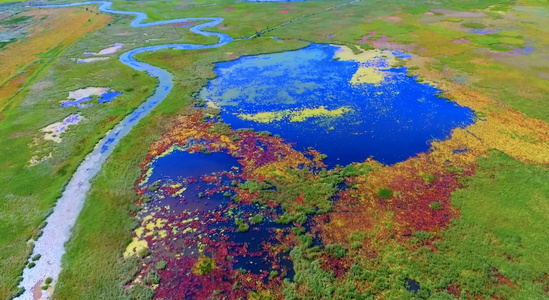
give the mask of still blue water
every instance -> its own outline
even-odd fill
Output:
[[[190,153],[183,151],[176,150],[162,157],[154,159],[152,162],[152,166],[153,172],[148,181],[150,183],[154,182],[160,179],[171,179],[175,181],[179,178],[192,177],[197,178],[203,175],[226,171],[230,171],[232,167],[239,167],[238,160],[227,153],[213,153],[209,154],[199,153]]]
[[[404,68],[382,70],[386,79],[379,84],[351,84],[351,79],[359,67],[360,62],[334,60],[338,46],[313,44],[301,50],[242,58],[229,62],[218,63],[214,71],[219,75],[200,92],[200,99],[211,101],[222,109],[221,117],[235,128],[252,128],[258,131],[269,131],[280,136],[290,142],[295,142],[298,151],[311,146],[328,155],[327,164],[332,166],[336,164],[346,165],[352,162],[360,162],[371,156],[382,163],[393,164],[427,150],[432,139],[446,139],[454,128],[471,124],[473,113],[469,108],[461,107],[455,103],[435,96],[441,92],[431,85],[419,83],[406,75],[408,69]],[[286,110],[296,111],[321,107],[332,110],[344,107],[352,110],[336,118],[314,117],[301,122],[290,122],[288,118],[268,123],[242,119],[237,115]]]

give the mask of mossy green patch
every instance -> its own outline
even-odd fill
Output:
[[[518,32],[514,31],[509,31],[505,30],[497,33],[498,35],[508,37],[512,37],[516,38],[521,36],[522,35]]]
[[[452,22],[462,22],[463,20],[463,18],[457,17],[448,17],[444,19],[443,20],[443,21]]]
[[[481,28],[485,28],[486,27],[485,25],[481,23],[471,22],[465,22],[461,24],[463,27],[479,29]]]
[[[524,42],[524,40],[519,38],[507,37],[502,37],[500,38],[499,39],[500,43],[510,45],[522,45]]]

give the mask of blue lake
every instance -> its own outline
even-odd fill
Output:
[[[454,128],[472,124],[473,113],[469,108],[461,107],[451,101],[436,97],[441,92],[431,85],[416,82],[414,78],[406,77],[407,68],[386,68],[382,70],[384,79],[381,83],[350,83],[360,66],[359,61],[334,59],[338,46],[313,44],[308,47],[295,51],[241,58],[230,62],[217,63],[215,70],[218,76],[201,91],[199,98],[221,108],[223,120],[236,128],[252,128],[258,131],[268,131],[296,144],[297,151],[312,147],[328,156],[326,163],[331,166],[338,164],[344,165],[354,162],[360,162],[371,156],[382,163],[391,164],[404,160],[418,153],[428,150],[430,141],[446,139]],[[330,111],[345,110],[341,116],[322,116],[307,115],[306,111],[320,108]],[[268,122],[249,117],[270,114],[276,116]]]

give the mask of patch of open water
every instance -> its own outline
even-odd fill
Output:
[[[337,164],[346,165],[352,162],[360,162],[371,156],[378,161],[388,164],[396,163],[416,154],[428,150],[433,139],[445,140],[454,128],[471,124],[473,113],[469,108],[461,107],[451,101],[437,97],[441,92],[431,85],[417,82],[414,78],[408,77],[406,68],[387,68],[381,71],[385,79],[375,83],[351,83],[362,64],[357,61],[335,59],[339,46],[313,44],[301,50],[241,58],[233,61],[218,63],[215,72],[219,75],[202,90],[199,97],[214,104],[222,109],[221,117],[235,128],[252,128],[258,131],[267,131],[279,135],[288,141],[297,143],[297,151],[312,147],[328,156],[326,163],[331,166]]]

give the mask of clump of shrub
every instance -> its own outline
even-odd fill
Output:
[[[446,170],[447,172],[454,173],[462,173],[463,171],[463,169],[458,167],[447,167]]]
[[[254,216],[250,218],[250,223],[253,225],[261,224],[263,221],[263,215],[261,214],[258,214],[254,215]]]
[[[249,225],[245,223],[244,223],[243,219],[239,218],[235,218],[235,225],[237,225],[237,231],[240,232],[247,232],[249,229]]]
[[[443,208],[441,203],[437,201],[434,201],[429,204],[430,209],[435,210],[442,210]]]
[[[435,178],[432,174],[426,173],[422,173],[422,175],[421,175],[423,179],[426,184],[431,184],[435,179]]]
[[[366,233],[358,232],[354,232],[356,233],[352,233],[349,238],[351,244],[351,248],[354,249],[358,249],[362,248],[362,242],[366,239],[367,235]]]
[[[41,258],[41,254],[37,254],[32,257],[32,261],[36,261],[40,259]]]
[[[30,262],[28,265],[29,270],[30,269],[34,267],[35,267],[36,264],[34,262]]]
[[[237,231],[240,232],[245,232],[249,231],[249,225],[245,223],[241,223],[243,224],[238,225]]]
[[[330,255],[337,259],[345,257],[347,250],[348,249],[344,248],[338,244],[332,244],[326,246],[325,251]]]
[[[393,190],[392,190],[389,188],[379,188],[377,191],[377,195],[382,198],[385,199],[389,200],[390,199],[393,197]]]
[[[50,284],[52,283],[53,279],[50,277],[49,277],[45,279],[45,284],[49,285]]]
[[[157,284],[160,282],[161,278],[159,274],[153,271],[153,272],[148,273],[145,279],[145,283],[148,284]]]
[[[205,275],[211,273],[215,268],[216,266],[215,259],[204,256],[199,256],[198,261],[194,264],[192,268],[192,272],[197,275]]]
[[[167,262],[163,260],[162,260],[156,263],[156,269],[158,270],[162,270],[166,269],[167,265]]]
[[[154,291],[151,288],[142,286],[143,285],[134,285],[129,292],[131,296],[131,300],[132,299],[146,300],[153,299],[154,295]]]
[[[13,298],[17,298],[18,297],[24,293],[25,289],[21,287],[18,287],[13,293],[13,295],[12,293]]]

